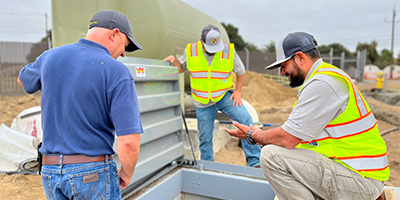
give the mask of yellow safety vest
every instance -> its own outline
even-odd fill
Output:
[[[219,52],[215,53],[214,57],[212,61],[211,66],[209,66],[206,58],[204,55],[201,43],[200,41],[196,43],[188,44],[186,49],[187,55],[187,68],[190,72],[190,76],[191,88],[192,97],[197,101],[203,104],[207,104],[210,100],[213,102],[218,102],[224,95],[228,90],[233,88],[232,73],[233,68],[234,52],[234,44],[226,44],[223,50]]]
[[[378,76],[377,78],[376,87],[374,88],[379,89],[383,89],[383,86],[384,80],[383,76]]]
[[[377,122],[367,103],[356,86],[348,75],[341,70],[329,64],[323,62],[310,76],[307,81],[316,74],[324,74],[344,80],[347,84],[349,88],[349,99],[348,104],[344,112],[334,119],[325,127],[325,131],[318,135],[313,140],[301,142],[297,147],[300,148],[309,149],[322,154],[328,157],[363,176],[382,181],[386,181],[390,176],[386,145],[378,130]]]

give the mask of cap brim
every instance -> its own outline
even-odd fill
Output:
[[[210,53],[215,53],[223,50],[224,49],[224,45],[223,42],[219,42],[217,45],[211,46],[204,43],[203,43],[207,52]]]
[[[266,70],[270,70],[275,69],[280,67],[280,64],[290,59],[292,57],[289,57],[283,60],[279,60],[273,63],[266,67],[265,68]]]
[[[132,36],[128,35],[127,36],[130,41],[130,43],[125,49],[126,52],[132,52],[140,49],[140,50],[144,49],[142,47]]]

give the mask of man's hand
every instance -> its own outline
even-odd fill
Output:
[[[119,168],[118,171],[120,180],[119,178],[119,182],[120,188],[122,190],[126,188],[129,184],[131,180],[131,177],[130,177],[124,172],[122,168]]]
[[[172,63],[172,65],[179,68],[179,73],[183,73],[184,71],[181,66],[181,64],[179,60],[173,55],[170,55],[163,59],[164,61],[168,61],[168,62]]]
[[[241,139],[245,139],[246,137],[247,132],[251,130],[256,130],[258,129],[251,124],[250,125],[250,126],[243,125],[235,121],[234,120],[233,125],[234,125],[239,129],[235,130],[224,129],[227,133],[234,137],[240,138]]]
[[[240,92],[239,92],[235,90],[232,94],[229,101],[233,100],[231,99],[235,100],[233,102],[233,106],[238,107],[238,106],[242,106],[242,102],[243,104],[242,100]]]
[[[164,57],[164,61],[167,61],[171,63],[175,66],[175,64],[177,61],[176,57],[172,55],[169,56],[168,55],[165,59]]]
[[[134,171],[138,158],[140,150],[140,134],[130,134],[126,135],[118,136],[117,154],[122,167],[119,169],[120,183],[119,181],[120,187],[121,189],[125,189],[129,184],[134,173]]]

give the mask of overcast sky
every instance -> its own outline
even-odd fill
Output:
[[[50,0],[0,0],[0,41],[14,41],[33,42],[37,42],[45,36],[46,32],[46,14],[48,15],[47,20],[48,28],[51,28],[51,7]]]
[[[336,0],[332,1],[322,0],[208,0],[182,0],[188,4],[213,17],[220,22],[230,23],[239,29],[239,33],[246,42],[252,43],[261,48],[272,41],[277,42],[288,33],[298,31],[305,31],[313,34],[320,44],[340,43],[350,51],[354,51],[358,43],[370,43],[375,39],[378,43],[378,51],[391,48],[391,41],[393,8],[396,9],[395,40],[394,39],[395,57],[400,54],[400,0]],[[48,14],[48,28],[51,28],[51,11],[50,0],[0,0],[0,41],[17,41],[36,42],[45,36],[46,20],[45,14]]]
[[[250,42],[261,48],[272,41],[277,42],[290,32],[303,31],[308,32],[315,36],[319,44],[324,44],[339,43],[345,46],[349,50],[354,52],[358,43],[370,43],[375,39],[378,43],[378,50],[380,51],[385,48],[390,50],[391,46],[392,22],[393,8],[395,7],[396,11],[395,38],[395,57],[397,57],[400,51],[400,0],[333,0],[329,1],[325,0],[243,0],[183,0],[183,1],[222,22],[231,24],[239,29],[239,33],[246,42]]]

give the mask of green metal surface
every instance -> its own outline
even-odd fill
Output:
[[[80,39],[85,37],[89,26],[89,22],[92,16],[97,12],[101,10],[116,10],[126,15],[132,26],[134,38],[143,46],[144,50],[125,54],[125,56],[158,59],[162,59],[171,54],[180,56],[188,43],[199,41],[202,28],[208,24],[212,24],[219,27],[222,35],[222,40],[226,43],[230,42],[228,36],[225,30],[221,24],[213,18],[179,0],[87,0],[83,1],[79,0],[52,0],[52,7],[53,47],[74,43]]]

